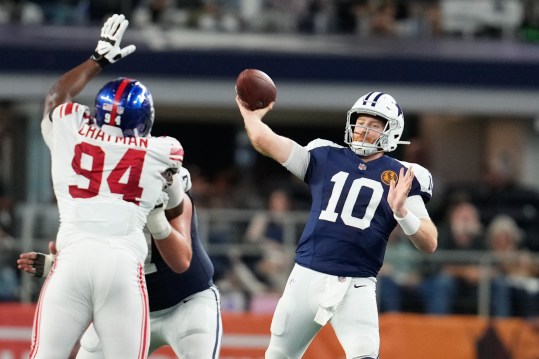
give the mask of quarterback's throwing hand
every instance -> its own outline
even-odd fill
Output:
[[[123,35],[130,22],[121,14],[115,14],[110,17],[107,20],[104,24],[101,30],[100,40],[99,40],[96,48],[91,58],[99,63],[101,67],[114,63],[123,58],[133,53],[136,49],[135,45],[129,45],[123,48],[120,47]]]

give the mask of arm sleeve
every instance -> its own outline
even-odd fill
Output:
[[[41,130],[43,138],[47,146],[52,150],[51,145],[52,147],[52,139],[53,135],[52,130],[52,121],[50,117],[51,114],[47,114],[42,120],[41,125]]]
[[[419,218],[430,218],[426,207],[422,197],[419,195],[415,195],[407,198],[405,202],[405,208],[411,212]]]
[[[310,154],[307,148],[301,146],[294,141],[291,152],[286,162],[282,163],[283,166],[300,179],[303,180],[309,164],[310,158]]]
[[[85,106],[75,103],[65,103],[59,105],[53,109],[46,115],[44,117],[41,122],[41,127],[42,135],[46,144],[51,150],[54,143],[53,138],[54,138],[53,123],[55,119],[64,118],[69,118],[70,123],[77,128],[81,126],[85,122],[87,123],[91,118],[89,108]]]

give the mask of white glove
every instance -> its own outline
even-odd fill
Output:
[[[99,40],[96,48],[91,58],[97,62],[102,67],[114,63],[123,58],[133,53],[136,49],[135,45],[129,45],[123,48],[119,48],[125,31],[128,26],[129,22],[124,15],[115,14],[110,17],[107,20],[104,24],[101,30],[100,40]]]
[[[165,214],[165,210],[168,202],[168,194],[162,190],[160,197],[155,206],[150,212],[147,217],[147,221],[146,226],[152,235],[155,240],[160,240],[165,238],[169,236],[172,231],[172,228],[167,219]]]

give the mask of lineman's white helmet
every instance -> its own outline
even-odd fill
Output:
[[[404,128],[404,120],[403,113],[401,108],[391,95],[380,92],[370,92],[359,98],[347,113],[347,122],[345,130],[345,137],[344,142],[357,154],[361,156],[368,156],[378,152],[389,152],[395,150],[398,144],[409,144],[409,141],[399,141]],[[378,118],[386,122],[385,126],[378,140],[371,144],[364,141],[353,141],[353,134],[356,124],[356,120],[361,114],[373,116]],[[374,131],[372,128],[367,130]]]

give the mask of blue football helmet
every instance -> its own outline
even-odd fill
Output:
[[[154,121],[155,113],[152,96],[145,86],[140,82],[133,79],[121,77],[106,84],[100,90],[97,94],[95,102],[95,119],[98,126],[108,125],[121,129],[124,137],[145,137],[149,135]]]

